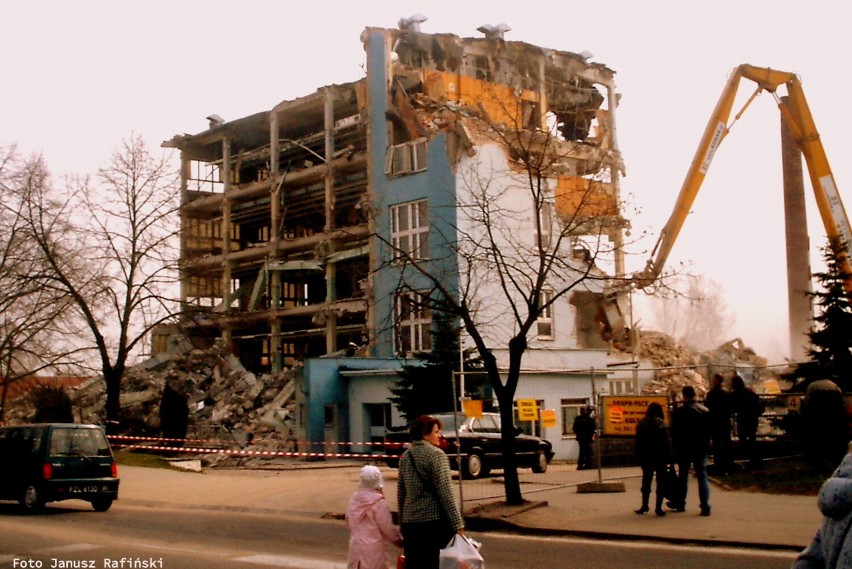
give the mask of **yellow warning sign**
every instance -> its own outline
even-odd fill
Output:
[[[669,421],[667,396],[633,396],[627,395],[625,396],[603,396],[601,400],[603,416],[602,425],[602,434],[606,436],[635,436],[636,424],[643,418],[650,403],[655,402],[659,403],[663,408],[666,422]]]
[[[483,403],[481,400],[477,400],[465,399],[463,402],[463,407],[464,413],[466,417],[477,418],[482,418],[483,414]]]
[[[557,423],[557,417],[556,410],[552,409],[545,409],[541,411],[541,424],[542,428],[556,427]]]
[[[538,421],[538,411],[536,399],[518,399],[516,402],[518,413],[518,421]]]

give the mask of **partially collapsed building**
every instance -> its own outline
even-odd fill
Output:
[[[430,349],[431,315],[406,305],[396,287],[400,277],[389,258],[395,248],[437,264],[451,290],[469,279],[452,248],[474,221],[457,209],[471,174],[506,172],[505,188],[511,188],[516,144],[529,148],[542,136],[542,151],[555,153],[547,174],[550,208],[538,221],[527,212],[517,218],[521,228],[533,236],[533,227],[550,228],[569,220],[576,234],[604,235],[618,252],[625,223],[619,212],[619,176],[624,172],[616,137],[614,71],[581,55],[503,39],[503,28],[483,27],[484,39],[421,33],[416,25],[397,29],[366,29],[361,37],[366,53],[366,76],[357,82],[330,86],[247,117],[228,121],[211,114],[209,129],[194,135],[178,134],[163,145],[181,150],[181,296],[185,309],[184,331],[200,346],[221,338],[249,369],[266,372],[304,363],[302,384],[297,393],[301,440],[369,440],[400,419],[387,401],[390,371],[405,357]],[[543,408],[560,409],[558,432],[545,433],[563,457],[573,453],[571,423],[578,409],[592,400],[590,374],[577,369],[605,369],[609,313],[601,286],[578,289],[541,318],[527,361],[532,373],[517,395],[537,399]],[[580,271],[598,270],[581,246],[567,250]],[[501,192],[507,208],[522,212],[529,206],[510,192]],[[623,273],[622,259],[616,253],[613,274]],[[613,392],[635,391],[635,385],[613,386]],[[496,353],[501,349],[499,333],[492,337]],[[480,295],[491,298],[485,282]]]

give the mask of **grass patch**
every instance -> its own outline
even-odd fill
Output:
[[[116,461],[119,465],[154,468],[171,468],[168,462],[161,456],[124,450],[116,450],[114,454]]]
[[[802,457],[771,458],[764,461],[762,467],[756,468],[749,468],[745,466],[729,474],[711,474],[713,479],[729,489],[775,494],[800,495],[817,495],[822,484],[833,472],[832,468],[818,468]]]

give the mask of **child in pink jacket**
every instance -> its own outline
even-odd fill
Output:
[[[380,471],[376,466],[368,465],[361,469],[359,487],[350,499],[346,514],[346,520],[350,533],[348,564],[348,569],[388,569],[385,541],[389,541],[398,547],[402,547],[402,536],[393,523],[391,513],[383,494],[383,479]]]

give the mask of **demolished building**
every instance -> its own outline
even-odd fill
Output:
[[[627,224],[620,214],[619,178],[625,171],[617,144],[615,113],[618,101],[612,70],[580,54],[544,48],[487,33],[485,38],[464,38],[450,34],[428,34],[406,25],[401,29],[366,28],[361,37],[366,53],[366,76],[357,82],[322,87],[312,94],[279,103],[269,110],[227,122],[212,114],[208,130],[193,135],[179,134],[162,144],[181,154],[181,327],[196,347],[207,348],[218,339],[253,372],[272,372],[295,366],[301,369],[297,394],[300,441],[376,440],[384,427],[401,420],[388,402],[393,370],[405,359],[430,349],[431,314],[413,308],[399,292],[399,269],[393,264],[393,248],[427,260],[446,275],[446,287],[457,291],[466,277],[452,247],[468,222],[456,207],[465,191],[465,176],[482,174],[484,159],[522,180],[517,153],[531,150],[547,157],[546,183],[550,207],[544,220],[529,217],[529,205],[506,190],[509,206],[525,213],[519,222],[531,237],[538,227],[572,226],[572,235],[597,235],[613,241],[615,277],[624,275],[620,236]],[[537,398],[544,408],[561,409],[559,431],[563,456],[575,452],[570,423],[577,410],[591,401],[594,370],[605,369],[614,314],[602,287],[579,288],[542,316],[526,360],[532,373],[516,396]],[[577,269],[606,277],[582,246],[565,252]],[[496,356],[501,359],[500,337],[493,337]],[[492,297],[485,285],[481,297]]]
[[[416,197],[424,183],[416,174],[430,169],[429,156],[441,153],[450,176],[460,157],[484,139],[493,125],[520,126],[517,137],[549,131],[548,120],[555,121],[561,135],[556,210],[574,216],[579,210],[590,219],[618,219],[618,171],[623,168],[614,138],[614,73],[601,64],[590,63],[580,55],[497,39],[463,39],[453,35],[370,29],[362,37],[366,47],[388,52],[380,70],[374,57],[366,78],[350,84],[328,86],[302,98],[281,102],[270,110],[228,122],[211,115],[210,129],[195,135],[180,134],[163,144],[181,152],[181,298],[185,308],[184,328],[200,343],[221,337],[248,367],[259,370],[286,367],[305,357],[314,357],[369,342],[371,355],[392,355],[380,342],[375,275],[377,219],[385,215],[389,192]],[[416,237],[420,226],[400,228]],[[612,237],[618,238],[619,223],[613,223]],[[586,189],[594,183],[594,204]],[[384,76],[381,84],[371,79],[380,72]]]

